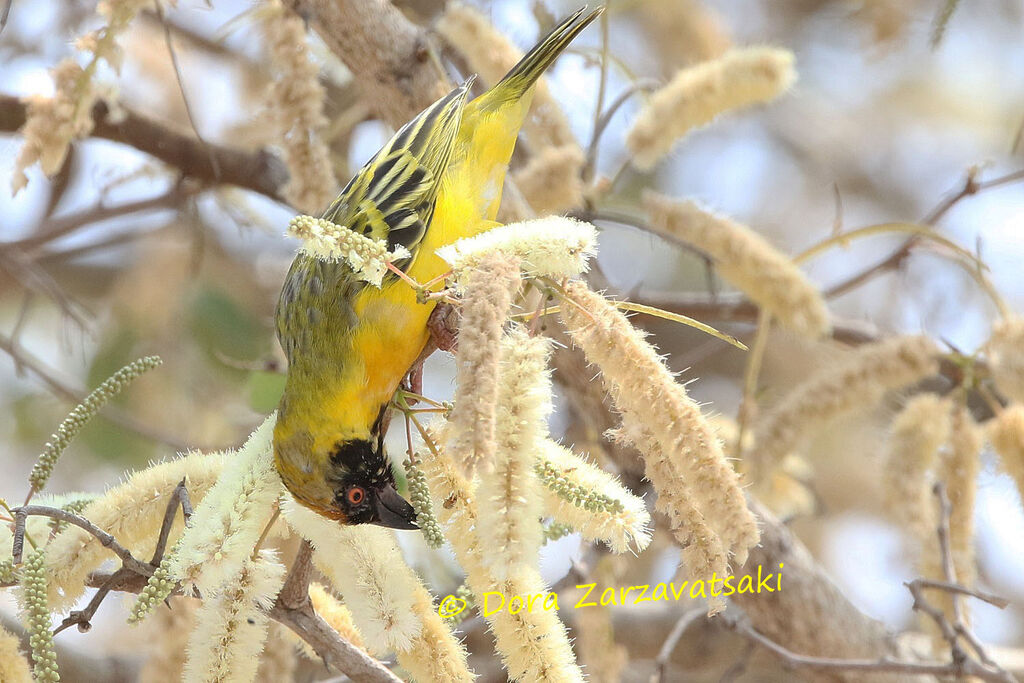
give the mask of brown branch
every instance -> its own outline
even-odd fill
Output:
[[[818,671],[840,673],[864,672],[915,675],[948,676],[974,676],[982,680],[1004,683],[1014,683],[1015,679],[1010,674],[994,672],[972,660],[966,661],[962,667],[952,663],[923,663],[898,661],[884,657],[879,659],[841,659],[811,656],[795,653],[766,637],[748,624],[735,622],[735,631],[778,656],[788,667]]]
[[[31,255],[35,250],[85,226],[115,218],[153,210],[174,208],[184,199],[197,193],[201,188],[177,183],[173,188],[157,196],[139,200],[135,200],[111,206],[99,203],[88,209],[81,210],[69,215],[50,219],[44,222],[33,235],[9,242],[0,242],[0,249],[4,252],[21,250]]]
[[[650,683],[662,683],[671,655],[682,636],[693,623],[705,616],[705,610],[699,607],[685,612],[680,617],[669,633],[660,649],[655,662],[655,671],[650,678]]]
[[[63,509],[40,505],[27,505],[12,509],[15,516],[15,524],[12,553],[15,564],[21,564],[25,535],[25,525],[29,516],[43,516],[70,523],[81,528],[96,538],[105,547],[110,549],[128,567],[137,573],[147,576],[152,574],[153,568],[138,560],[110,534],[104,531],[85,518]]]
[[[348,66],[367,102],[391,125],[396,128],[408,121],[429,104],[448,91],[449,85],[431,48],[425,31],[411,22],[388,0],[287,0],[287,4],[310,23],[331,50]]]
[[[131,110],[124,110],[124,116],[116,122],[108,120],[109,108],[102,100],[93,107],[94,128],[91,136],[126,144],[148,154],[180,171],[183,175],[210,183],[225,183],[251,190],[282,202],[280,189],[287,181],[288,173],[280,159],[266,150],[251,152],[209,142],[206,148],[195,136],[176,130],[172,125]],[[0,94],[0,132],[14,132],[21,128],[26,119],[26,107],[16,96]]]

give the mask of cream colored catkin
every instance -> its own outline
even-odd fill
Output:
[[[319,68],[313,63],[306,35],[306,20],[276,0],[269,0],[274,11],[267,13],[260,25],[264,34],[270,64],[274,74],[268,93],[268,105],[289,173],[289,179],[282,192],[291,205],[304,212],[317,214],[327,206],[337,188],[327,146],[324,137],[328,122],[324,112],[326,93],[319,81]]]
[[[477,73],[486,84],[494,86],[522,58],[523,53],[509,41],[507,37],[496,29],[481,11],[463,2],[450,2],[436,25],[436,29],[446,42],[462,54],[469,66],[469,71]],[[523,126],[523,130],[532,149],[538,150],[577,144],[571,130],[569,120],[547,86],[546,79],[541,78],[535,87],[530,114]]]
[[[640,447],[647,469],[658,478],[653,480],[659,497],[675,498],[671,488],[687,489],[686,498],[692,501],[727,551],[740,566],[745,562],[748,549],[757,543],[759,534],[754,516],[747,507],[737,474],[726,459],[713,429],[653,348],[612,303],[578,280],[565,287],[566,300],[561,309],[561,315],[575,344],[581,347],[589,361],[600,368],[610,394],[622,416],[625,434]]]
[[[1024,402],[1024,318],[1020,317],[1003,318],[994,324],[990,338],[986,346],[992,377],[999,391],[1008,398],[1018,402]]]
[[[587,271],[590,258],[596,254],[596,230],[593,225],[569,217],[550,216],[543,218],[508,224],[496,227],[469,238],[464,238],[437,250],[437,255],[452,265],[458,284],[464,289],[466,276],[474,269],[478,268],[484,259],[494,258],[497,251],[519,259],[521,272],[528,277],[547,277],[558,279],[575,277]]]
[[[27,656],[20,650],[20,639],[0,625],[0,681],[7,683],[32,683],[32,675]]]
[[[936,501],[932,491],[930,474],[938,461],[939,450],[950,438],[952,426],[949,401],[934,394],[926,393],[911,398],[894,419],[889,429],[885,451],[884,475],[883,480],[886,506],[898,522],[905,526],[914,536],[925,542],[934,542]]]
[[[719,58],[679,70],[666,86],[653,93],[627,133],[626,144],[633,156],[632,164],[641,170],[649,170],[668,153],[676,142],[694,129],[706,125],[723,113],[776,98],[788,89],[796,80],[793,54],[788,50],[769,47],[733,48]]]
[[[434,499],[446,502],[437,510],[459,564],[466,573],[466,582],[475,596],[496,592],[506,597],[545,594],[548,590],[539,573],[531,567],[520,566],[509,573],[505,581],[497,581],[489,570],[486,556],[496,551],[478,533],[478,504],[472,485],[462,474],[459,467],[444,447],[451,424],[443,422],[429,430],[433,441],[440,446],[437,454],[424,458],[423,466]],[[583,682],[583,675],[576,663],[566,630],[554,610],[546,611],[539,604],[533,609],[523,609],[514,614],[508,609],[498,610],[485,617],[495,637],[497,649],[507,670],[509,679],[515,681],[561,683]]]
[[[153,552],[170,498],[179,482],[184,478],[193,505],[199,505],[220,474],[226,455],[222,453],[205,454],[196,452],[148,468],[133,474],[123,483],[110,489],[83,511],[81,515],[112,535],[136,557],[148,558]],[[114,555],[92,535],[77,527],[69,527],[49,543],[46,560],[50,576],[49,585],[50,604],[53,609],[66,609],[78,600],[85,591],[86,577]],[[182,532],[181,515],[177,515],[168,542],[175,543]]]
[[[477,497],[484,502],[479,512],[479,534],[499,550],[486,558],[491,571],[497,580],[507,579],[509,569],[522,565],[536,567],[543,534],[540,518],[542,513],[540,486],[533,471],[534,457],[547,431],[546,419],[551,411],[551,385],[548,367],[550,344],[545,337],[532,336],[521,326],[513,326],[501,340],[501,367],[497,398],[496,427],[496,451],[492,462],[481,464]]]
[[[192,683],[226,683],[238,681],[252,681],[256,675],[268,627],[268,612],[285,581],[285,568],[271,551],[263,550],[254,558],[247,558],[236,576],[216,591],[204,595],[203,601],[196,614],[195,625],[189,640],[183,679]]]
[[[395,651],[399,664],[421,683],[433,681],[469,681],[473,678],[466,665],[466,652],[439,615],[430,594],[404,560],[390,531],[373,525],[340,526],[288,498],[282,507],[286,520],[300,534],[314,544],[314,564],[341,594],[357,628],[370,652],[377,654]]]
[[[1017,487],[1020,498],[1024,502],[1024,404],[1014,403],[1005,408],[1002,412],[993,419],[988,426],[988,434],[990,442],[998,457],[1001,469],[1012,477]]]
[[[459,344],[456,356],[456,389],[451,417],[452,439],[451,452],[468,472],[482,463],[491,463],[496,447],[496,417],[502,330],[511,307],[513,298],[521,283],[518,259],[496,252],[483,258],[475,269],[467,275],[462,303],[462,318],[459,331]]]
[[[535,155],[520,169],[513,174],[513,180],[529,204],[538,215],[555,214],[582,207],[584,199],[584,185],[581,173],[586,160],[583,152],[576,144],[557,147],[544,148]]]
[[[101,28],[79,37],[75,45],[77,49],[90,54],[90,60],[84,69],[74,58],[63,59],[52,71],[56,93],[52,97],[34,96],[27,98],[26,121],[20,130],[24,143],[16,161],[12,181],[12,190],[15,194],[27,185],[26,169],[38,162],[46,175],[54,175],[63,166],[72,140],[83,138],[93,131],[93,107],[103,94],[93,79],[100,62],[104,61],[118,73],[124,56],[118,40],[141,10],[150,6],[150,0],[109,0],[98,4],[97,11],[103,21]]]
[[[624,423],[624,427],[616,432],[615,437],[626,444],[637,448],[645,458],[645,477],[651,481],[658,495],[655,501],[655,509],[666,515],[669,519],[674,538],[682,549],[681,556],[687,575],[695,580],[709,581],[729,574],[729,548],[712,523],[706,511],[698,506],[691,486],[683,480],[675,463],[670,458],[658,456],[663,452],[663,446],[653,434],[642,426]],[[724,610],[726,605],[723,596],[708,597],[708,616]],[[755,541],[737,553],[735,565],[742,566],[745,562],[747,550]]]
[[[173,580],[198,587],[202,595],[213,591],[236,575],[253,550],[254,546],[274,512],[274,504],[285,490],[274,466],[272,439],[277,413],[272,413],[250,436],[244,445],[226,459],[224,469],[201,503],[195,506],[193,516],[168,564],[168,575]]]
[[[923,336],[900,336],[858,347],[847,358],[817,372],[793,389],[762,417],[756,428],[753,452],[747,455],[756,472],[755,483],[767,477],[785,455],[794,451],[815,431],[843,414],[876,405],[887,391],[911,385],[937,372],[939,350],[931,340]]]
[[[974,518],[978,476],[980,471],[980,454],[984,444],[982,430],[974,420],[966,406],[958,405],[953,410],[949,447],[939,467],[939,477],[944,483],[951,508],[949,523],[950,544],[957,581],[964,586],[973,587],[977,576],[974,548]]]
[[[542,474],[544,511],[553,518],[555,524],[564,525],[580,533],[585,540],[605,542],[614,553],[639,552],[645,549],[651,540],[650,517],[642,499],[632,494],[611,474],[557,443],[544,439],[537,453],[537,463]],[[562,491],[570,487],[571,499]]]
[[[831,327],[828,309],[821,293],[793,261],[753,230],[727,217],[713,213],[693,201],[675,199],[650,191],[644,191],[643,201],[651,229],[667,237],[684,241],[708,255],[715,263],[716,271],[727,281],[779,321],[783,327],[802,336],[817,339],[828,333]]]

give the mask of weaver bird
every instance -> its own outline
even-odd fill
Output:
[[[299,502],[343,524],[373,523],[400,529],[416,529],[414,509],[397,492],[383,442],[389,404],[401,382],[420,357],[430,337],[427,323],[435,304],[419,302],[413,286],[391,274],[377,287],[358,280],[348,265],[298,253],[282,288],[276,314],[276,332],[290,364],[274,433],[275,464],[284,483]],[[494,226],[506,171],[538,78],[577,34],[600,14],[601,8],[585,16],[582,8],[547,35],[496,85],[472,101],[467,101],[472,79],[439,100],[403,127],[352,179],[322,218],[387,242],[390,250],[403,245],[412,255],[398,266],[417,282],[430,282],[449,270],[435,249]]]

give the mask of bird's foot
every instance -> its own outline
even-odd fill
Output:
[[[457,350],[458,342],[458,327],[460,320],[460,312],[457,307],[445,302],[437,304],[428,319],[427,326],[433,345],[439,350],[453,352]]]

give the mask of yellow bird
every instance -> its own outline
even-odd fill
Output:
[[[387,408],[398,386],[422,353],[429,337],[427,323],[434,304],[418,302],[413,287],[390,274],[378,288],[358,280],[345,263],[326,261],[301,253],[295,258],[282,289],[276,312],[277,335],[290,364],[274,434],[275,463],[283,481],[298,501],[326,516],[346,524],[372,523],[401,529],[416,529],[414,509],[395,491],[394,478],[383,447]],[[505,175],[538,78],[580,31],[599,15],[602,8],[584,16],[584,7],[552,30],[502,80],[481,96],[466,102],[472,78],[410,121],[356,174],[322,218],[411,251],[411,257],[399,266],[417,282],[428,282],[449,269],[434,250],[494,226]]]

